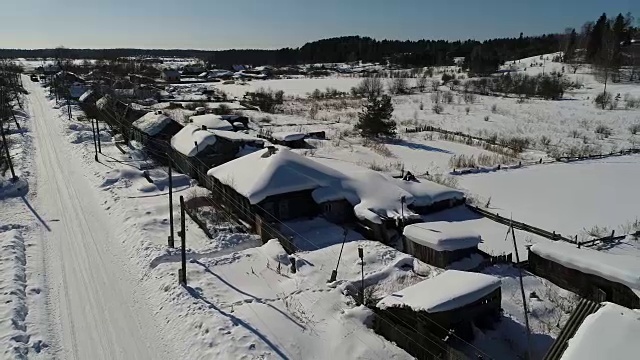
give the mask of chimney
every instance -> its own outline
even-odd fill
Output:
[[[203,130],[207,130],[207,126],[206,125],[202,125],[201,128]]]
[[[274,146],[267,146],[267,156],[270,156],[275,154],[277,150],[278,149]]]
[[[162,115],[163,114],[162,110],[156,110],[155,114],[158,115]]]

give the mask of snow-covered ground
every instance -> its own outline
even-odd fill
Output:
[[[541,228],[559,233],[566,237],[578,236],[579,240],[588,239],[586,232],[596,226],[607,227],[602,236],[610,235],[612,229],[618,234],[630,232],[620,227],[636,220],[640,215],[636,204],[640,201],[637,180],[640,176],[640,155],[624,156],[570,163],[560,163],[482,174],[472,174],[459,177],[459,185],[485,199],[491,198],[489,210]]]
[[[275,91],[282,90],[288,96],[306,97],[315,90],[318,89],[324,92],[328,88],[332,88],[342,92],[348,92],[361,81],[361,78],[355,77],[339,77],[316,78],[260,80],[256,80],[244,82],[237,82],[234,84],[229,84],[215,83],[215,87],[225,92],[230,96],[241,98],[246,92],[252,92],[261,88],[268,89]]]

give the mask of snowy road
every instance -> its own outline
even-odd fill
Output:
[[[63,133],[61,121],[46,100],[43,88],[28,81],[24,81],[30,95],[30,110],[35,134],[37,190],[34,207],[43,221],[40,234],[44,248],[48,293],[49,333],[54,357],[62,359],[153,359],[174,358],[167,347],[167,339],[158,338],[158,324],[154,323],[153,313],[132,275],[127,270],[126,258],[119,254],[122,244],[112,235],[118,224],[106,214],[98,197],[98,190],[85,175],[88,171],[83,165],[78,154],[74,154]]]

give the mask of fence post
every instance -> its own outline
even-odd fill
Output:
[[[186,242],[185,219],[185,212],[184,197],[180,195],[181,217],[181,230],[179,234],[181,238],[181,269],[179,272],[179,279],[181,284],[185,286],[187,285],[186,268]]]
[[[101,150],[101,146],[100,131],[98,118],[95,119],[96,125],[96,134],[98,146],[98,151],[101,155],[102,154]]]
[[[173,194],[172,171],[172,166],[171,159],[169,153],[167,153],[169,165],[168,171],[169,183],[169,208],[170,230],[170,234],[168,240],[168,246],[173,248],[175,243],[174,240],[174,230],[173,207],[173,202],[172,198]]]
[[[95,152],[95,156],[94,158],[97,163],[98,161],[98,152],[97,145],[95,128],[93,119],[91,119],[92,130],[94,143]]]

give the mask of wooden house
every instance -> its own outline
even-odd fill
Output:
[[[598,302],[609,301],[630,308],[640,308],[640,262],[637,257],[592,250],[587,248],[579,248],[575,245],[563,242],[562,241],[537,243],[530,247],[528,256],[529,270],[533,273],[548,280],[561,287],[577,294],[584,298]]]
[[[417,220],[420,216],[406,207],[413,202],[428,202],[433,196],[429,191],[418,186],[412,187],[414,194],[402,189],[402,181],[380,173],[348,163],[319,159],[313,160],[283,147],[272,146],[264,150],[247,155],[212,169],[207,173],[212,177],[207,187],[221,193],[219,197],[221,202],[231,198],[244,205],[240,216],[245,216],[244,220],[250,222],[255,215],[277,222],[320,216],[334,223],[356,222],[357,229],[371,239],[388,243],[394,236],[399,218]],[[233,195],[227,197],[223,195],[228,193]]]
[[[96,107],[98,111],[99,121],[106,123],[115,131],[123,135],[125,141],[128,141],[131,127],[133,122],[139,119],[147,113],[147,111],[137,108],[129,104],[126,104],[110,95],[105,95],[96,102]]]
[[[169,144],[171,138],[179,132],[183,127],[183,125],[163,114],[162,111],[157,111],[153,112],[149,112],[137,120],[132,123],[129,140],[134,140],[140,143],[148,152],[151,157],[163,163],[166,162],[167,152],[170,151]]]
[[[444,268],[456,262],[469,257],[473,254],[478,253],[478,244],[482,241],[480,235],[475,233],[463,230],[459,230],[455,223],[443,222],[430,222],[428,223],[417,223],[405,226],[403,230],[404,246],[405,252],[428,264],[439,267]]]
[[[78,101],[80,106],[83,111],[89,118],[94,119],[98,118],[99,114],[97,109],[96,104],[100,97],[98,92],[94,90],[90,89],[85,92],[85,93],[81,95]]]
[[[174,69],[170,69],[166,68],[168,69],[163,69],[161,73],[161,79],[167,82],[179,82],[181,77],[181,76],[180,72]]]
[[[387,296],[378,302],[375,307],[374,330],[388,340],[395,343],[417,359],[447,359],[448,340],[452,331],[459,337],[467,341],[473,340],[473,326],[482,328],[496,321],[500,317],[501,303],[501,279],[489,275],[451,270],[447,271]]]
[[[241,152],[244,148],[258,148],[263,146],[263,140],[241,133],[237,133],[230,131],[208,129],[206,125],[188,124],[171,138],[172,156],[173,164],[178,171],[190,176],[204,185],[206,179],[202,178],[201,174],[206,176],[208,169],[235,159]]]

